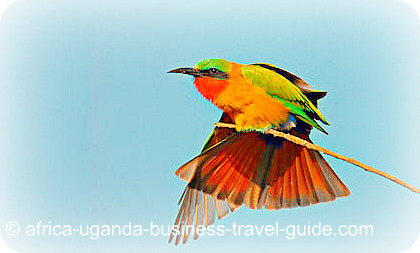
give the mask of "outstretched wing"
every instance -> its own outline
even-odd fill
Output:
[[[319,120],[325,124],[329,124],[316,107],[308,98],[304,93],[303,89],[310,92],[308,84],[298,77],[284,70],[268,64],[252,64],[250,65],[245,65],[242,69],[242,73],[245,79],[252,83],[254,85],[265,89],[269,95],[283,102],[285,106],[287,106],[292,114],[296,115],[301,120],[315,127],[324,132],[326,131],[314,120]]]

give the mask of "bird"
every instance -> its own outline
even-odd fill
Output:
[[[197,231],[198,226],[208,227],[214,223],[216,215],[220,220],[243,205],[247,208],[273,210],[306,206],[334,200],[338,197],[346,197],[351,193],[319,152],[293,143],[281,138],[266,134],[266,130],[271,129],[284,132],[298,137],[312,143],[308,136],[313,128],[328,134],[321,124],[330,125],[318,108],[318,100],[326,96],[327,92],[315,90],[305,81],[291,72],[267,63],[242,64],[222,59],[207,59],[199,61],[194,67],[185,67],[173,69],[167,73],[178,73],[193,76],[193,84],[200,94],[223,112],[219,122],[234,124],[235,128],[215,127],[203,147],[200,154],[181,166],[174,174],[188,183],[179,201],[180,208],[169,240],[170,244],[175,238],[175,244],[181,242],[186,243],[191,234],[195,240],[200,235]]]

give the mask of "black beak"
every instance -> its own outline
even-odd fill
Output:
[[[178,69],[174,69],[167,72],[170,73],[179,73],[191,75],[195,77],[201,77],[203,76],[199,69],[191,68],[176,68]]]

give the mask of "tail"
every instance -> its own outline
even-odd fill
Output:
[[[223,218],[228,214],[229,210],[234,211],[243,204],[247,207],[253,209],[259,209],[263,207],[268,210],[286,208],[290,208],[331,201],[338,197],[349,196],[349,190],[340,180],[319,152],[292,143],[281,138],[274,137],[255,132],[242,133],[216,129],[205,146],[201,154],[184,165],[176,171],[176,175],[189,183],[181,200],[182,204],[175,223],[180,229],[171,235],[170,242],[176,236],[176,245],[183,236],[183,242],[186,242],[192,230],[197,239],[196,227],[200,225],[209,226],[214,222],[214,214],[217,213],[219,218]],[[304,131],[297,126],[291,133],[310,142],[308,131]]]

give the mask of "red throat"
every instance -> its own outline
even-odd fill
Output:
[[[193,83],[194,85],[202,96],[208,100],[212,101],[216,99],[217,99],[218,95],[227,87],[229,81],[225,80],[218,79],[207,77],[196,77]]]

